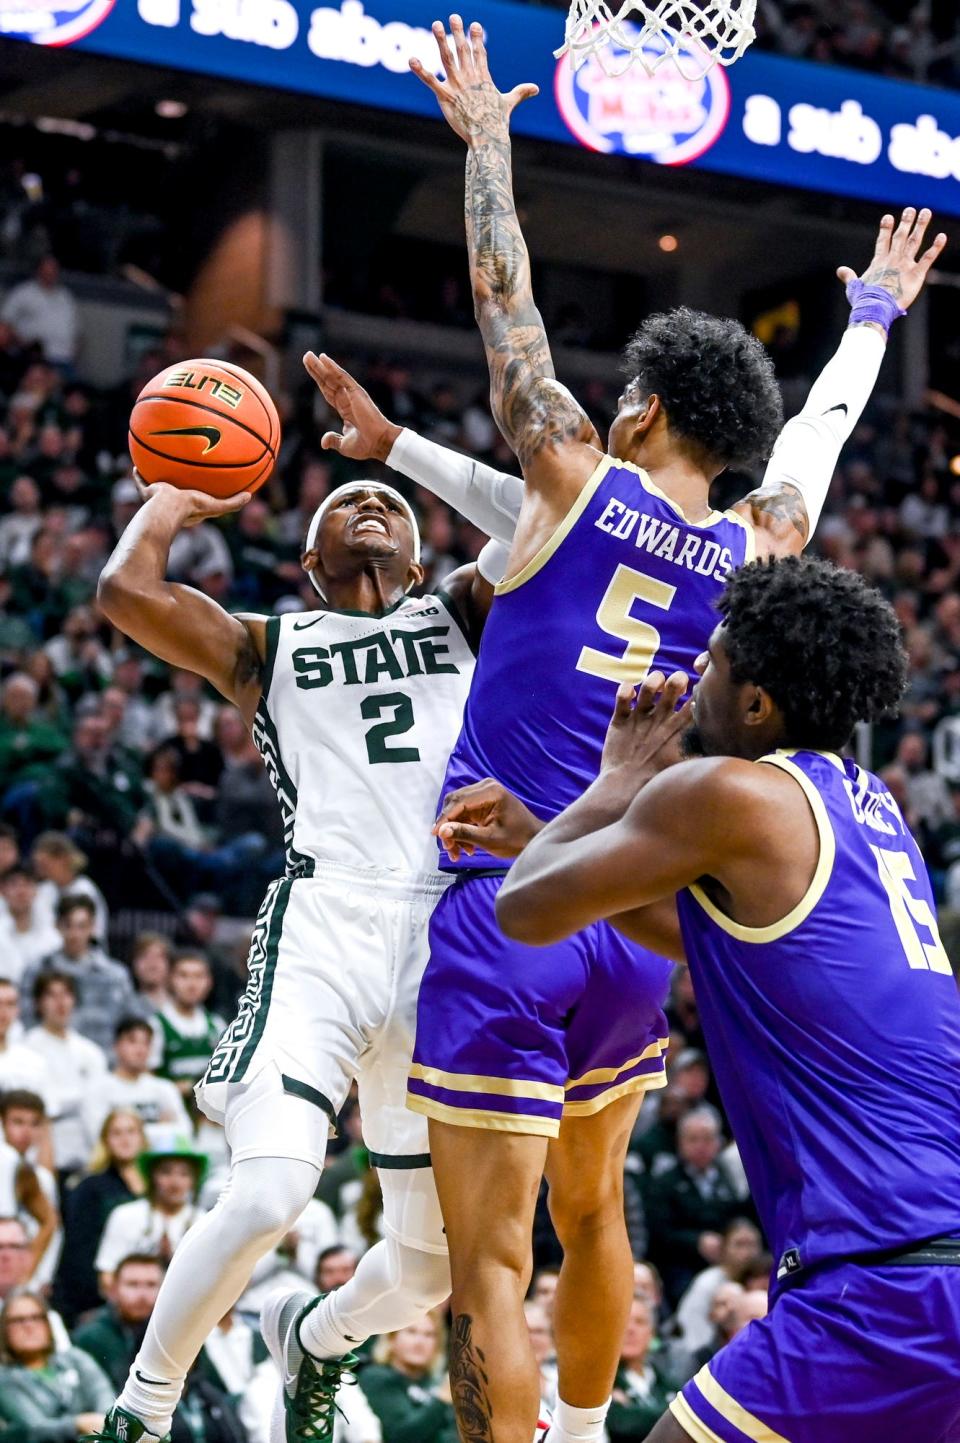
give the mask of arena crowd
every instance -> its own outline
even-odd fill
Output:
[[[264,887],[283,867],[279,811],[255,749],[238,716],[189,672],[169,672],[110,628],[96,609],[96,582],[104,561],[140,502],[125,453],[128,409],[144,381],[183,352],[183,340],[171,334],[114,393],[97,394],[76,380],[77,328],[55,262],[42,261],[32,292],[6,295],[0,310],[0,1126],[0,1422],[28,1443],[72,1440],[96,1424],[134,1357],[169,1257],[199,1212],[214,1202],[226,1168],[221,1134],[194,1111],[192,1089],[243,986],[245,948]],[[669,1086],[645,1100],[631,1147],[625,1189],[636,1289],[608,1431],[610,1441],[644,1438],[674,1391],[725,1341],[765,1309],[770,1263],[713,1083],[687,972],[677,969],[670,1004]],[[944,941],[957,957],[950,907],[960,907],[960,482],[948,428],[937,412],[890,415],[875,409],[858,429],[843,458],[815,544],[823,553],[862,571],[893,599],[908,638],[913,676],[902,716],[861,739],[919,836],[944,909]],[[361,1253],[380,1237],[380,1197],[352,1100],[344,1111],[317,1197],[207,1344],[177,1415],[174,1443],[266,1443],[275,1378],[256,1326],[261,1298],[293,1276],[327,1289],[348,1278]],[[286,433],[276,477],[227,525],[203,524],[176,539],[170,572],[235,610],[272,612],[310,608],[314,599],[298,560],[311,513],[337,483],[372,471],[320,450],[319,437],[332,420],[307,381],[281,398]],[[430,1443],[455,1439],[441,1317],[376,1342],[336,1426],[352,1443]],[[435,439],[512,470],[481,394],[444,385],[423,388],[404,364],[385,359],[356,368],[385,413]],[[541,1198],[528,1320],[548,1406],[556,1389],[550,1310],[560,1252]],[[421,517],[428,587],[481,549],[483,537],[429,495],[402,482]],[[601,427],[615,403],[600,385],[587,389]]]

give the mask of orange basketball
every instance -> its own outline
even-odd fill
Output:
[[[140,393],[130,417],[128,444],[133,463],[146,483],[166,481],[182,489],[194,489],[222,499],[261,487],[274,469],[282,437],[277,410],[268,392],[252,375],[238,367],[207,359],[195,359],[172,365],[153,378]]]

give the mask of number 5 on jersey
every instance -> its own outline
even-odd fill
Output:
[[[586,645],[582,648],[577,664],[578,670],[619,684],[624,681],[638,683],[645,677],[660,646],[660,633],[653,625],[634,616],[631,611],[636,601],[640,601],[664,611],[670,608],[677,591],[675,587],[620,563],[617,568],[597,610],[596,621],[604,632],[627,643],[619,657]]]

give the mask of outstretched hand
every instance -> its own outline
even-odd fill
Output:
[[[689,724],[691,717],[690,701],[676,709],[690,682],[685,674],[678,671],[666,679],[661,671],[650,672],[638,689],[629,683],[620,684],[614,710],[605,741],[601,765],[601,770],[624,769],[638,786],[680,759],[680,735]]]
[[[947,236],[940,232],[929,247],[920,255],[926,231],[932,217],[930,210],[907,207],[902,214],[898,225],[891,214],[885,215],[881,221],[873,258],[860,279],[867,285],[880,287],[888,292],[905,311],[921,292],[930,270],[947,243]],[[851,267],[840,266],[837,277],[846,285],[858,277]]]
[[[490,75],[481,25],[477,21],[471,24],[466,35],[461,17],[454,13],[450,18],[450,38],[441,21],[433,21],[432,30],[437,42],[446,79],[440,82],[417,58],[410,58],[409,65],[414,74],[432,90],[449,125],[469,145],[482,136],[503,140],[509,134],[509,117],[519,103],[538,94],[540,89],[533,83],[519,84],[507,93],[499,92]]]
[[[321,449],[334,450],[346,457],[358,460],[376,459],[384,464],[402,428],[386,418],[360,383],[327,355],[307,352],[303,359],[304,366],[316,384],[328,406],[338,413],[343,423],[342,432],[328,431],[321,438]]]
[[[133,477],[142,500],[146,502],[160,497],[165,504],[174,505],[183,512],[178,521],[181,528],[193,527],[203,522],[230,514],[241,509],[251,500],[252,492],[242,492],[228,498],[218,498],[201,491],[184,489],[162,481],[146,483],[138,472],[134,469]]]

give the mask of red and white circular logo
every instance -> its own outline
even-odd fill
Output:
[[[48,0],[0,0],[0,35],[21,39],[48,46],[66,46],[82,38],[98,27],[114,9],[117,0]]]
[[[558,63],[555,75],[555,95],[560,113],[573,135],[586,147],[602,152],[630,154],[666,165],[688,164],[709,149],[723,132],[730,113],[730,86],[722,66],[715,66],[699,79],[686,79],[671,62],[663,62],[651,76],[638,61],[616,77],[608,75],[594,55],[575,71],[567,54]],[[688,58],[691,71],[699,58],[692,50]],[[625,57],[626,51],[614,49],[615,58]]]

